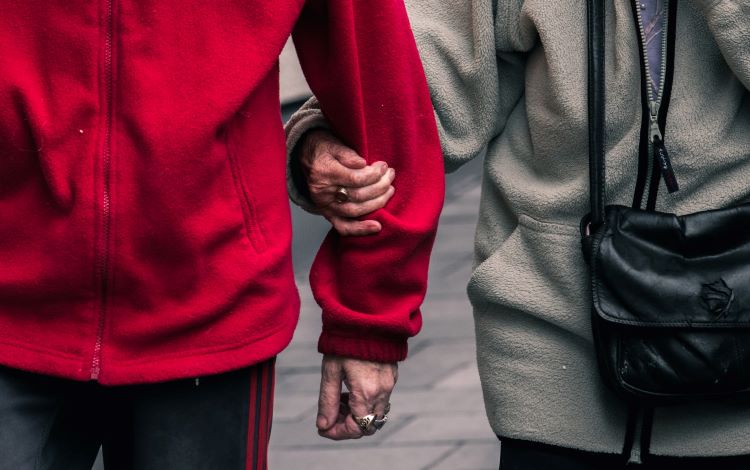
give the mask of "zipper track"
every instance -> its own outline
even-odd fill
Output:
[[[649,191],[645,206],[647,210],[655,210],[660,184],[660,179],[663,178],[668,190],[672,193],[680,189],[664,140],[666,118],[669,108],[673,78],[674,40],[676,17],[678,0],[664,0],[662,21],[661,52],[658,85],[656,91],[651,85],[644,21],[639,1],[633,0],[631,4],[634,12],[636,31],[639,41],[641,73],[643,114],[639,152],[638,171],[632,207],[641,208],[644,202],[643,197],[648,182]]]
[[[106,119],[105,128],[104,146],[102,153],[103,190],[102,195],[102,226],[101,243],[98,261],[98,270],[101,283],[98,327],[91,369],[91,380],[98,380],[101,370],[101,357],[109,287],[108,271],[109,265],[109,256],[108,249],[110,234],[111,202],[110,188],[111,178],[110,174],[111,160],[111,151],[113,111],[113,58],[114,0],[107,0],[105,19],[106,23],[105,48],[104,54],[105,92]]]
[[[657,90],[657,94],[654,100],[650,84],[647,79],[650,100],[649,105],[653,114],[658,115],[658,111],[660,107],[663,96],[666,75],[667,61],[667,40],[668,33],[667,29],[668,25],[669,0],[664,0],[664,7],[665,11],[662,17],[661,53],[660,58],[660,75]],[[633,0],[635,4],[635,9],[638,22],[639,36],[643,49],[644,53],[642,58],[644,67],[647,72],[647,77],[650,76],[650,70],[648,59],[648,47],[645,37],[645,30],[643,22],[643,18],[638,0]],[[653,113],[654,107],[656,108],[656,113]]]

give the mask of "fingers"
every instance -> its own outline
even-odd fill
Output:
[[[336,424],[323,431],[319,431],[320,435],[334,440],[357,439],[365,435],[372,435],[378,430],[372,425],[367,429],[363,431],[355,420],[354,416],[363,418],[373,414],[379,419],[383,416],[392,391],[397,379],[397,365],[341,358],[341,362],[344,373],[343,378],[350,391],[345,400],[339,400],[345,404],[341,408]]]
[[[326,430],[335,425],[338,420],[340,408],[340,399],[343,376],[343,371],[339,362],[324,359],[321,370],[321,381],[316,425],[319,430]]]
[[[353,169],[335,161],[324,170],[328,180],[334,188],[342,186],[349,188],[361,188],[378,183],[388,170],[388,165],[384,162],[377,162],[359,169]]]
[[[395,189],[393,186],[389,186],[385,193],[373,199],[362,202],[355,202],[337,203],[333,204],[328,208],[332,215],[343,217],[354,218],[363,216],[371,213],[384,207],[393,196],[395,193]]]
[[[331,156],[337,160],[343,165],[352,169],[360,169],[366,167],[366,161],[361,157],[352,149],[343,144],[338,138],[329,131],[325,129],[316,129],[304,134],[302,142],[302,160],[307,166],[311,166],[317,160],[326,156]]]
[[[360,428],[358,423],[354,420],[353,416],[360,417],[365,417],[375,412],[376,402],[381,399],[377,396],[381,394],[373,388],[368,392],[364,392],[360,390],[357,390],[350,393],[349,406],[351,410],[350,420],[357,428],[361,434],[368,435],[373,435],[377,430],[372,426],[365,431]]]
[[[355,421],[352,415],[357,415],[357,413],[350,408],[351,404],[351,398],[350,400],[350,404],[343,407],[337,423],[332,427],[324,431],[319,431],[320,436],[333,440],[346,440],[359,439],[365,435],[365,434],[360,427]]]
[[[342,145],[339,145],[332,149],[331,152],[335,159],[344,166],[351,169],[364,169],[367,165],[365,159],[360,156],[353,150]]]
[[[359,188],[348,188],[349,199],[353,202],[365,202],[379,197],[386,193],[390,189],[392,184],[395,179],[395,170],[392,168],[388,168],[382,177],[376,182],[374,184]]]
[[[335,230],[342,236],[365,236],[379,233],[382,229],[380,222],[373,220],[360,221],[336,216],[330,216],[329,219]]]

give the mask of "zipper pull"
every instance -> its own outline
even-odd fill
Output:
[[[667,189],[670,194],[679,191],[679,186],[671,162],[670,158],[663,140],[662,134],[659,128],[657,116],[652,112],[651,116],[650,133],[654,157],[658,163]]]
[[[668,152],[662,140],[658,137],[656,137],[653,142],[653,147],[654,157],[658,162],[661,169],[661,172],[667,188],[670,194],[678,191],[679,187],[671,162]]]

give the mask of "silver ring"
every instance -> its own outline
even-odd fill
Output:
[[[375,419],[372,424],[375,429],[379,430],[387,423],[388,419],[388,415],[384,415],[381,419]]]
[[[373,413],[367,415],[363,417],[358,417],[353,414],[351,415],[356,424],[358,425],[362,432],[366,434],[373,429],[376,431],[380,430],[387,422],[389,418],[388,415],[390,413],[391,407],[390,402],[385,407],[383,416],[379,418]]]
[[[370,414],[363,417],[357,417],[352,414],[352,417],[359,427],[363,433],[367,433],[370,429],[373,424],[376,420],[376,416],[374,414]]]

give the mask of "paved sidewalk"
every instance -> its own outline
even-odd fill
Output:
[[[447,197],[431,267],[430,287],[424,309],[424,327],[419,336],[410,342],[410,357],[400,367],[400,379],[392,400],[391,422],[373,438],[337,443],[318,437],[314,428],[319,380],[320,355],[316,353],[316,342],[320,329],[320,312],[311,295],[307,281],[310,257],[308,240],[303,247],[295,243],[299,285],[303,303],[300,323],[291,346],[279,357],[275,413],[270,460],[272,469],[338,470],[373,466],[390,470],[473,470],[496,469],[499,461],[499,445],[486,420],[475,362],[475,350],[472,313],[465,292],[465,286],[470,274],[472,243],[479,201],[481,161],[475,161],[448,179]],[[310,233],[308,225],[321,223],[295,212],[296,233]]]

